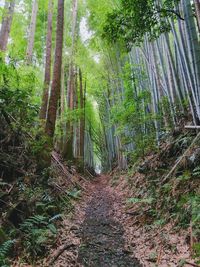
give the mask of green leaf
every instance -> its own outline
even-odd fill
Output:
[[[80,197],[81,191],[82,190],[73,189],[75,190],[69,191],[67,192],[68,196],[73,197],[71,198],[78,199]]]
[[[50,231],[54,234],[57,234],[57,230],[54,224],[49,224],[48,227]]]
[[[127,203],[144,203],[151,204],[153,202],[153,198],[140,199],[138,198],[128,198],[127,201]]]

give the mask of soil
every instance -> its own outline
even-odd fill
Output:
[[[63,220],[63,224],[60,228],[57,244],[57,248],[52,248],[48,258],[41,263],[38,263],[38,266],[68,267],[138,267],[142,266],[134,256],[133,251],[129,250],[126,241],[127,238],[124,236],[125,230],[120,221],[119,218],[123,219],[123,202],[119,192],[114,189],[110,184],[110,176],[101,176],[90,182],[86,182],[84,186],[85,190],[79,202],[75,204],[75,209],[73,218],[67,217]],[[65,245],[67,249],[62,250]],[[52,259],[57,259],[52,263]]]
[[[130,190],[125,177],[121,176],[117,184],[113,184],[113,176],[101,176],[90,182],[85,182],[82,196],[79,202],[75,202],[75,209],[72,217],[66,216],[59,229],[59,235],[55,247],[51,248],[49,255],[42,263],[38,263],[37,266],[70,267],[142,267],[155,267],[196,266],[191,258],[190,248],[186,241],[188,233],[187,229],[177,233],[174,229],[173,225],[167,225],[163,227],[147,227],[138,221],[137,214],[134,215],[127,210],[126,200],[130,193]],[[184,260],[185,264],[179,265],[180,260]]]
[[[85,219],[80,227],[80,231],[81,243],[78,254],[78,262],[84,266],[105,267],[113,266],[111,267],[137,267],[141,266],[136,259],[131,257],[130,252],[125,247],[125,243],[123,235],[124,231],[123,227],[118,221],[115,217],[114,203],[118,202],[119,200],[115,192],[106,183],[107,177],[101,177],[97,179],[97,181],[93,183],[93,192],[91,196],[91,199],[88,204],[85,211]]]

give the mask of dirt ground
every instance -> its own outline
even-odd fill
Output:
[[[111,186],[111,177],[107,176],[101,176],[85,185],[86,189],[82,196],[81,200],[75,206],[75,211],[72,218],[66,217],[60,230],[56,247],[53,248],[49,256],[40,266],[69,267],[79,267],[83,266],[98,267],[138,267],[142,266],[147,267],[161,266],[162,267],[195,266],[190,256],[189,248],[185,241],[184,233],[174,233],[169,225],[162,229],[161,228],[148,230],[140,225],[134,223],[134,218],[127,213],[125,202],[127,191],[126,185],[120,182],[118,186]],[[163,235],[165,238],[165,242],[163,242]]]
[[[116,212],[114,204],[119,203],[119,209],[120,207],[120,200],[114,190],[106,184],[107,177],[101,177],[93,184],[91,198],[85,210],[85,218],[82,225],[80,229],[81,243],[78,254],[78,262],[85,266],[92,266],[107,267],[105,266],[137,267],[141,266],[137,260],[130,255],[131,253],[125,247],[124,234],[124,230],[122,225],[120,224],[115,215]]]

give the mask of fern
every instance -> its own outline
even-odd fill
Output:
[[[21,224],[20,229],[24,234],[24,239],[23,243],[26,250],[31,256],[35,257],[44,253],[46,246],[51,240],[51,242],[53,241],[53,237],[57,234],[57,230],[54,224],[50,221],[48,217],[43,216],[39,215],[35,215],[27,219]],[[53,218],[55,217],[56,220],[56,216],[52,217],[52,221],[54,220]]]
[[[33,216],[29,218],[23,223],[21,224],[20,229],[25,232],[30,232],[28,231],[35,227],[39,226],[43,226],[47,225],[47,218],[43,216],[39,215],[34,215],[36,216]]]
[[[193,171],[192,175],[196,177],[200,177],[200,167],[196,167]]]
[[[8,267],[9,266],[7,257],[9,252],[11,249],[15,241],[16,240],[8,240],[4,242],[0,247],[0,266],[4,267]]]
[[[200,221],[200,197],[198,196],[194,196],[196,197],[191,198],[191,202],[192,214],[192,220],[194,225],[199,223]]]

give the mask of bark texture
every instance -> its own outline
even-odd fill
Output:
[[[78,2],[77,0],[73,0],[72,19],[72,43],[71,48],[69,70],[69,74],[67,90],[67,103],[68,109],[72,111],[74,109],[75,91],[75,74],[74,57],[75,49],[76,35],[77,15]],[[75,127],[73,125],[71,121],[68,121],[66,125],[67,127],[67,131],[66,129],[67,135],[65,147],[63,154],[66,159],[71,160],[74,158],[73,147],[74,139],[73,141]]]
[[[46,132],[48,136],[53,137],[54,135],[56,119],[57,109],[60,92],[61,80],[62,59],[63,40],[63,36],[64,16],[64,0],[58,0],[57,24],[56,40],[55,57],[54,63],[53,78],[51,92],[49,103],[47,119],[46,126]]]
[[[52,27],[53,9],[53,0],[49,0],[48,13],[48,25],[46,41],[46,57],[45,70],[44,85],[42,103],[40,113],[40,118],[41,120],[45,120],[46,119],[48,103],[49,95],[49,88],[51,77],[51,65],[52,39]]]
[[[80,88],[80,106],[81,110],[80,127],[80,156],[83,160],[84,158],[84,139],[85,123],[85,118],[83,113],[84,109],[84,99],[83,88],[82,73],[80,69],[79,72]]]
[[[2,51],[6,51],[9,37],[12,21],[14,12],[15,4],[15,0],[11,0],[11,1],[6,0],[5,3],[4,11],[5,13],[2,20],[2,24],[0,34],[0,50]]]

